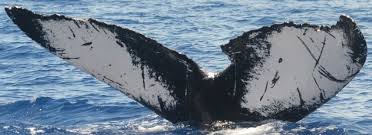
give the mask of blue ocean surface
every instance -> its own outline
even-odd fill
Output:
[[[134,30],[158,41],[168,47],[186,55],[194,60],[205,70],[212,72],[222,71],[230,62],[222,52],[219,46],[240,35],[244,32],[275,23],[290,21],[297,23],[306,23],[329,25],[335,24],[341,14],[349,15],[358,23],[367,41],[369,55],[365,66],[355,79],[334,98],[302,120],[297,123],[272,120],[259,123],[250,123],[216,122],[211,129],[203,129],[190,126],[184,123],[172,124],[118,91],[86,74],[44,50],[19,30],[6,15],[3,9],[0,13],[0,135],[23,134],[68,134],[196,134],[324,134],[372,134],[372,61],[370,53],[372,53],[372,2],[363,0],[320,1],[303,0],[299,1],[291,0],[279,0],[241,1],[235,0],[213,1],[195,0],[191,1],[161,0],[141,1],[111,0],[0,0],[0,7],[19,5],[43,14],[52,14],[56,13],[79,18],[94,18],[98,20],[114,24]]]

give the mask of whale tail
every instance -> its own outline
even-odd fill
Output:
[[[228,55],[231,63],[225,70],[214,77],[208,77],[198,66],[195,62],[185,56],[167,48],[155,41],[131,30],[92,19],[82,20],[70,18],[62,15],[53,15],[47,16],[36,14],[26,9],[18,7],[5,8],[8,15],[19,28],[28,36],[52,53],[115,88],[172,122],[189,121],[202,122],[218,120],[245,121],[258,121],[268,119],[277,119],[291,121],[296,121],[306,116],[334,96],[353,79],[363,66],[367,56],[366,43],[362,34],[353,20],[346,16],[341,16],[337,24],[330,27],[305,24],[283,23],[250,31],[232,40],[228,44],[221,46],[223,52]]]

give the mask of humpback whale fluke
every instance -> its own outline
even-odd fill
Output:
[[[365,63],[367,55],[366,41],[357,25],[350,17],[342,15],[336,25],[330,26],[321,26],[306,24],[284,23],[249,31],[221,46],[222,51],[227,55],[231,63],[226,69],[213,77],[209,77],[200,69],[196,63],[184,55],[178,53],[141,34],[125,28],[91,19],[83,20],[75,19],[61,15],[40,15],[20,7],[5,8],[7,14],[12,20],[25,34],[55,55],[69,62],[80,69],[115,88],[172,122],[178,122],[187,121],[199,123],[210,122],[218,120],[239,121],[260,121],[268,119],[276,119],[290,121],[298,121],[332,98],[355,77]]]

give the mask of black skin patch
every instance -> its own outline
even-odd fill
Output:
[[[79,57],[60,57],[65,60],[79,59],[81,58]]]
[[[90,22],[91,26],[98,32],[101,32],[94,26],[95,25],[91,23],[93,22]]]
[[[84,24],[86,29],[89,29],[89,25],[85,23]]]
[[[79,24],[76,20],[73,20],[74,24],[79,28],[81,28]]]
[[[319,66],[318,68],[318,72],[323,76],[330,80],[335,82],[342,83],[347,82],[349,79],[354,77],[358,72],[355,73],[342,79],[339,79],[337,78],[329,72],[322,66]]]
[[[121,42],[117,41],[116,42],[120,47],[124,47],[124,46]]]
[[[107,36],[107,32],[103,29],[102,30]]]
[[[297,37],[301,42],[302,44],[306,49],[314,60],[316,60],[315,56],[314,55],[311,51],[308,45],[298,36]]]
[[[34,13],[26,9],[13,7],[5,9],[7,14],[18,27],[29,37],[54,54],[59,53],[63,53],[63,50],[51,46],[49,41],[45,39],[45,33],[41,25],[38,20],[43,21],[53,20],[72,21],[79,29],[84,28],[99,32],[99,30],[106,34],[110,32],[117,34],[115,38],[117,45],[125,48],[132,58],[132,64],[140,68],[146,66],[147,71],[142,73],[142,77],[146,76],[162,84],[176,101],[174,106],[167,106],[164,101],[158,96],[161,110],[157,106],[153,106],[141,97],[134,97],[134,100],[149,108],[166,119],[174,123],[187,121],[196,125],[220,120],[235,121],[260,121],[270,119],[276,119],[295,122],[301,119],[330,99],[330,97],[318,103],[310,105],[304,105],[303,96],[297,87],[297,90],[301,106],[295,106],[283,109],[277,113],[267,116],[263,116],[258,112],[254,112],[241,106],[242,101],[244,104],[243,96],[250,91],[246,88],[248,80],[257,77],[254,73],[254,68],[260,66],[270,55],[271,43],[266,40],[268,36],[274,32],[281,32],[282,27],[292,27],[302,29],[318,29],[322,31],[328,32],[332,29],[341,29],[345,31],[345,36],[350,38],[347,43],[343,43],[345,47],[350,47],[353,51],[350,55],[354,61],[363,65],[367,54],[366,43],[363,36],[352,19],[342,15],[336,25],[329,27],[320,27],[316,25],[304,24],[295,24],[292,22],[273,25],[246,32],[221,47],[222,51],[227,55],[232,64],[214,78],[208,78],[200,69],[196,63],[182,54],[167,48],[155,41],[131,30],[114,25],[108,24],[91,19],[84,21],[80,21],[61,15],[55,15],[45,16]],[[331,80],[342,82],[347,80],[336,78],[318,64],[320,74]],[[315,60],[320,59],[321,55],[316,58],[307,45],[299,36],[298,38],[304,47]],[[122,85],[103,75],[103,80],[110,84]],[[260,99],[262,100],[268,88],[268,82],[267,80],[264,92]],[[275,75],[271,83],[278,81],[279,75]],[[71,28],[73,35],[76,30]],[[282,64],[282,58],[277,61]],[[254,48],[246,44],[255,45]],[[77,58],[63,58],[66,59],[79,59]],[[102,76],[99,72],[96,76]],[[89,22],[92,27],[87,26]],[[265,53],[257,53],[257,51],[263,52]],[[309,39],[314,42],[312,38]]]
[[[266,83],[264,92],[260,99],[261,102],[267,90],[268,86],[268,80]]]
[[[92,45],[92,42],[88,42],[81,45],[82,46],[88,46]]]
[[[72,29],[71,28],[70,26],[69,29],[71,32],[74,38],[76,37],[76,36]]]
[[[350,38],[346,41],[348,41],[348,43],[346,43],[351,50],[352,50],[352,54],[351,57],[354,63],[359,63],[360,65],[364,65],[365,62],[367,57],[367,45],[363,35],[360,30],[357,26],[355,22],[350,18],[346,16],[340,16],[340,21],[338,21],[335,27],[342,29],[347,34],[343,36]]]
[[[316,79],[315,78],[314,76],[313,78],[314,82],[318,88],[320,93],[319,97],[321,101],[325,101],[324,94],[325,92],[324,91],[319,85]]]
[[[316,62],[314,68],[315,69],[317,65],[318,65],[320,60],[323,53],[324,48],[326,44],[326,37],[324,37],[324,41],[322,43],[322,47],[319,55],[317,59],[316,58]]]
[[[325,32],[331,36],[331,37],[336,38],[335,36],[328,31],[329,32]]]
[[[303,106],[304,106],[305,102],[302,97],[302,95],[299,89],[300,88],[295,89],[297,90],[300,101],[300,105]]]
[[[122,86],[122,84],[118,82],[114,81],[111,79],[105,76],[103,76],[103,81],[107,80],[111,82],[109,83],[113,83],[117,85]]]
[[[309,37],[309,39],[310,39],[313,44],[314,42],[313,38]]]
[[[277,82],[280,78],[281,77],[277,74],[279,73],[277,70],[276,72],[273,79],[272,78],[271,85],[272,83],[271,88],[274,88]]]
[[[309,30],[307,29],[305,29],[303,33],[303,36],[305,36],[307,31]]]
[[[141,65],[141,72],[142,70],[141,75],[143,82],[142,81],[143,85],[143,87],[146,91],[146,86],[145,88],[146,85],[145,80],[145,76],[144,65]]]

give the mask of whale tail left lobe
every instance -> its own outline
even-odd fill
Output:
[[[185,56],[167,48],[155,41],[131,30],[100,22],[93,19],[83,20],[79,20],[59,15],[43,16],[32,12],[26,9],[17,7],[5,8],[7,13],[13,21],[25,34],[55,55],[69,62],[75,66],[124,93],[164,117],[172,121],[184,121],[194,117],[192,103],[193,95],[199,91],[200,84],[205,75],[193,61]]]

